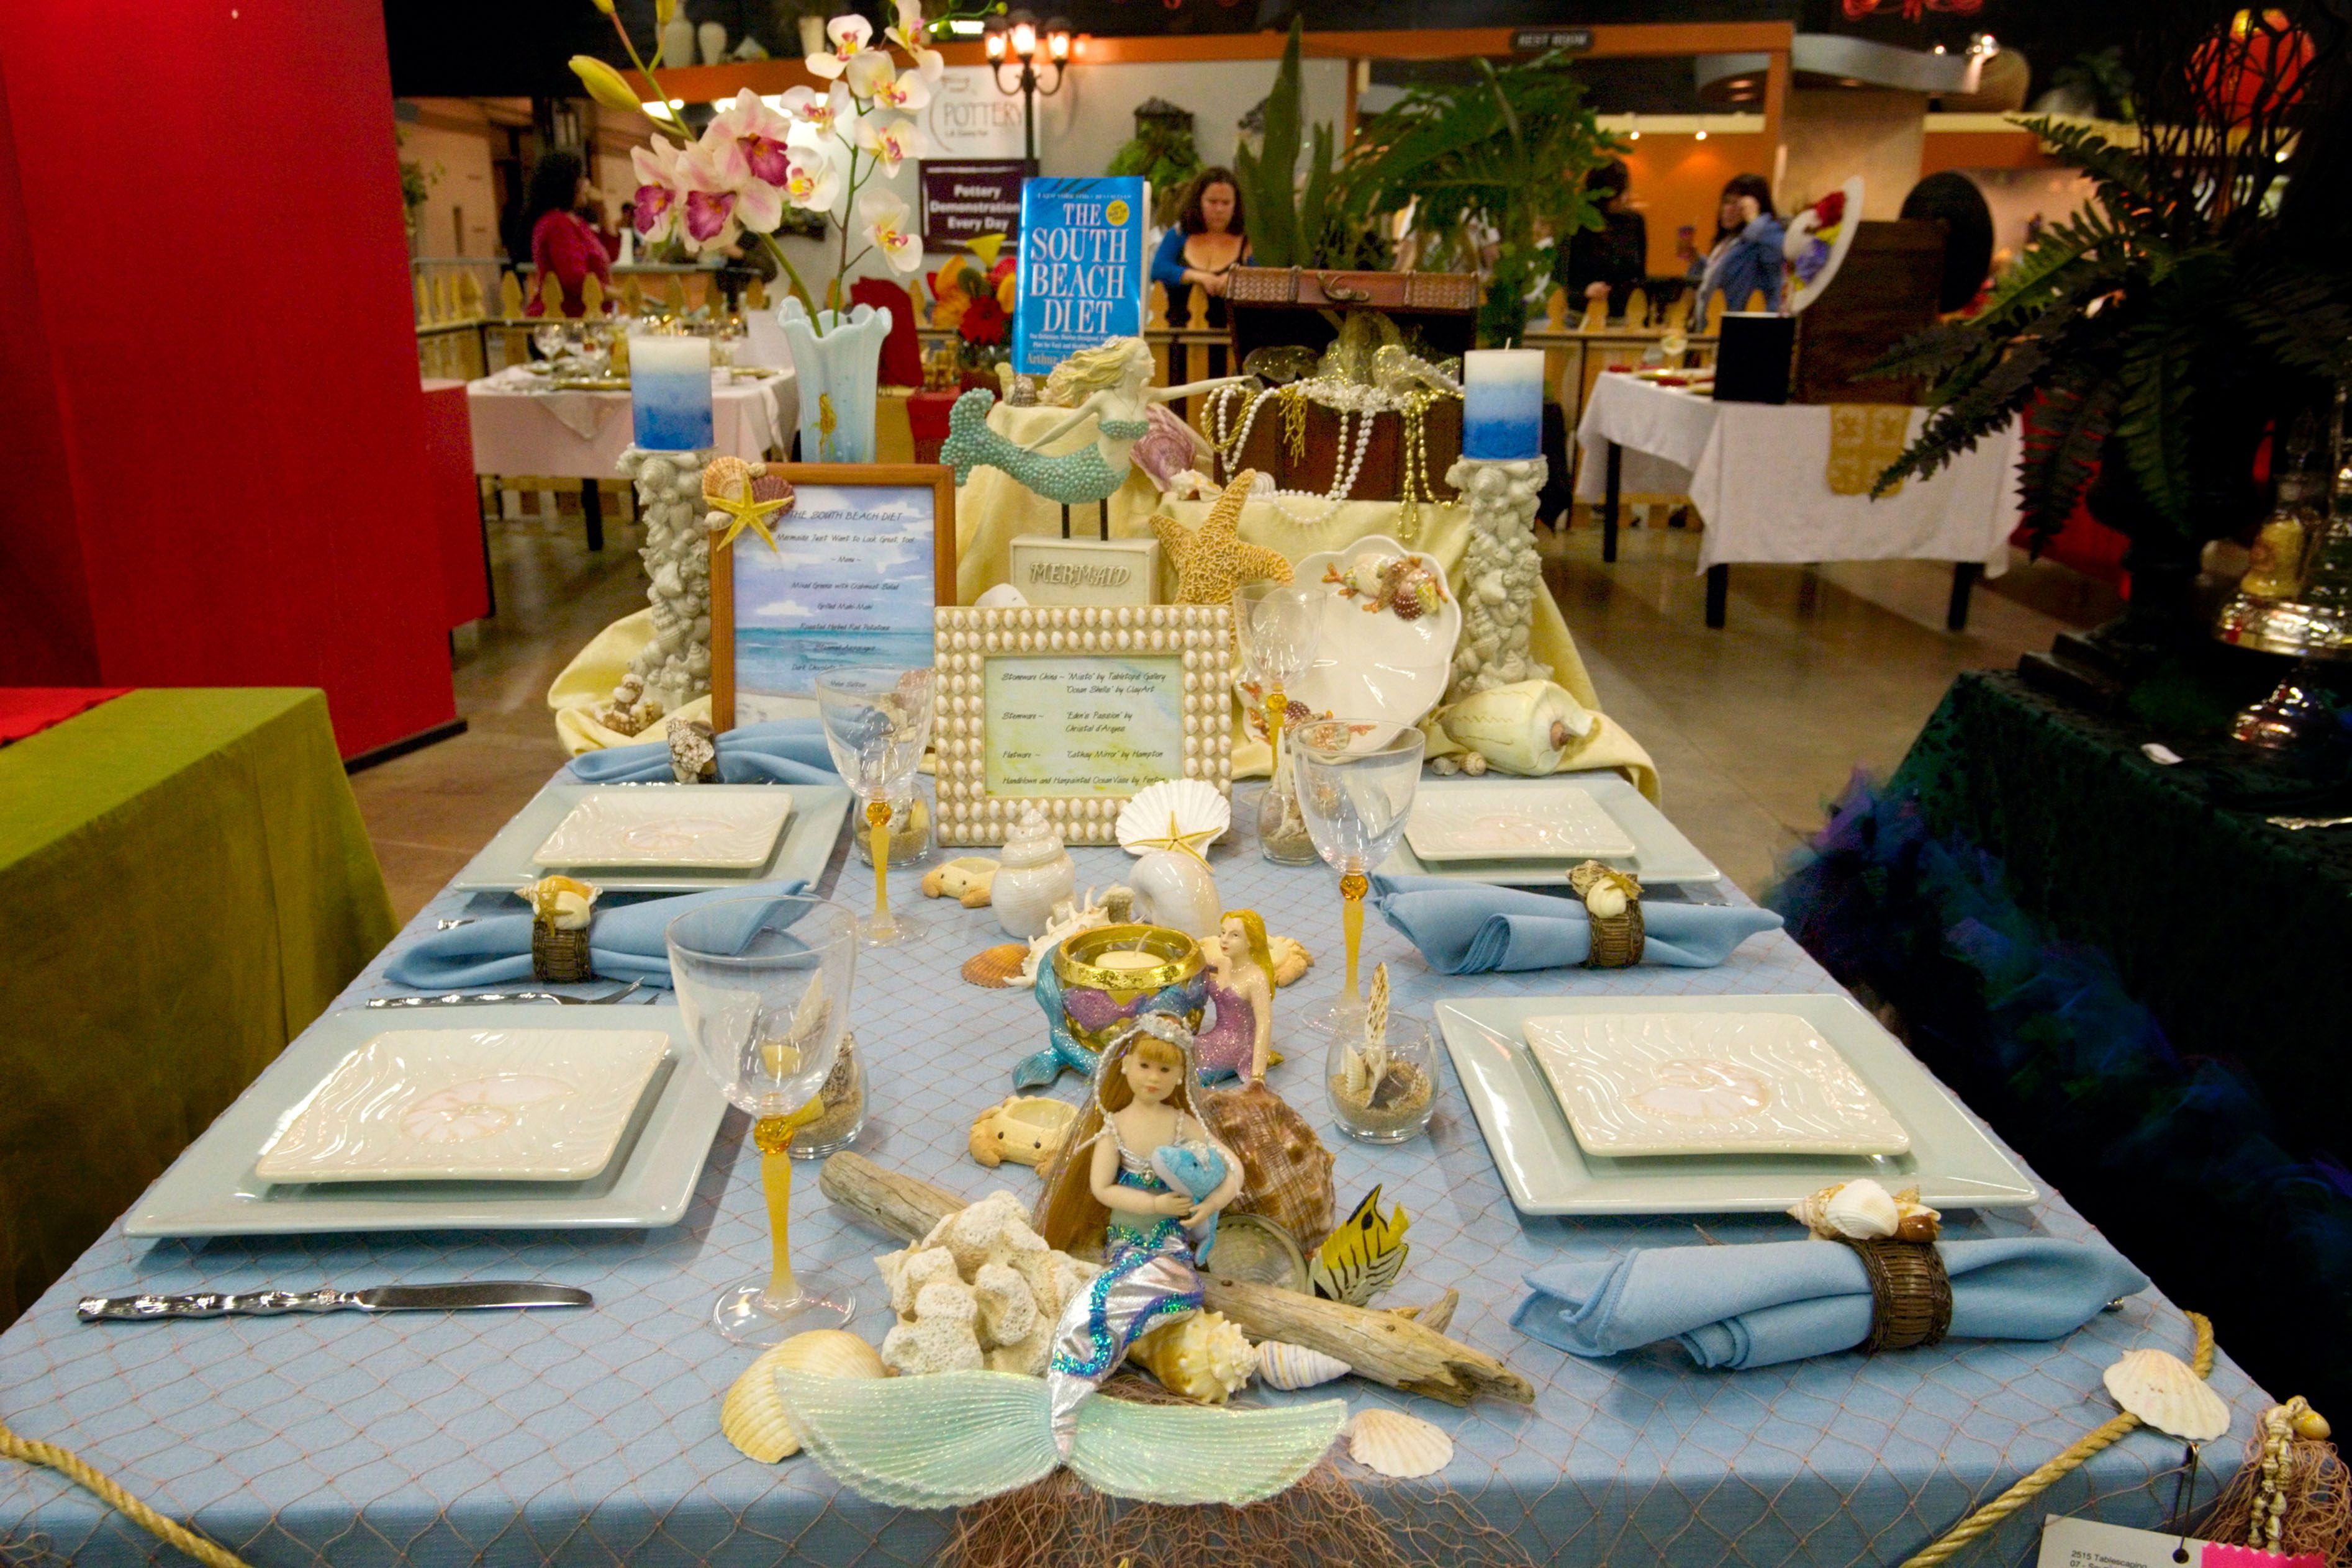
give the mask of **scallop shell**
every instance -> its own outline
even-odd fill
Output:
[[[795,1335],[764,1352],[730,1387],[721,1406],[721,1432],[740,1451],[761,1463],[774,1463],[797,1452],[801,1445],[790,1424],[774,1374],[785,1370],[835,1377],[880,1378],[887,1375],[876,1349],[857,1336],[840,1330],[816,1330]]]
[[[2204,1442],[2224,1436],[2231,1425],[2230,1408],[2188,1364],[2168,1352],[2151,1348],[2130,1350],[2103,1373],[2103,1382],[2121,1407],[2155,1429],[2188,1442]]]
[[[1029,945],[1015,942],[995,946],[982,951],[965,962],[961,970],[961,978],[972,984],[997,988],[1010,988],[1017,984],[1029,956]]]
[[[1265,1341],[1256,1346],[1259,1378],[1270,1386],[1284,1390],[1299,1390],[1325,1384],[1352,1372],[1353,1368],[1339,1359],[1310,1348],[1278,1341]]]
[[[1203,1403],[1223,1404],[1244,1385],[1257,1367],[1256,1355],[1243,1332],[1216,1312],[1197,1312],[1139,1337],[1129,1352],[1129,1358],[1139,1364],[1170,1391]]]
[[[1344,1429],[1349,1438],[1349,1453],[1356,1461],[1382,1475],[1396,1479],[1412,1479],[1434,1474],[1451,1462],[1454,1451],[1453,1440],[1444,1430],[1422,1419],[1381,1407],[1371,1407],[1358,1412]]]
[[[1231,824],[1231,801],[1213,786],[1197,778],[1160,780],[1137,792],[1121,810],[1116,822],[1117,840],[1130,854],[1139,855],[1150,850],[1187,848],[1202,853]]]
[[[1305,975],[1313,961],[1311,954],[1297,939],[1285,936],[1274,936],[1269,942],[1269,954],[1274,963],[1273,983],[1277,987],[1287,987]]]

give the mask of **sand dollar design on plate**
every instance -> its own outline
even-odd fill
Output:
[[[1659,1064],[1653,1083],[1627,1096],[1633,1103],[1653,1113],[1679,1121],[1717,1122],[1732,1120],[1760,1113],[1773,1103],[1772,1086],[1759,1074],[1730,1062],[1707,1060],[1678,1060]]]
[[[682,817],[662,821],[646,822],[627,827],[620,837],[629,848],[648,853],[691,852],[711,836],[728,833],[735,825],[710,818]]]
[[[552,1078],[531,1074],[501,1074],[457,1083],[424,1096],[401,1115],[400,1126],[405,1134],[427,1143],[469,1143],[496,1135],[516,1125],[521,1107],[574,1094],[574,1086]]]

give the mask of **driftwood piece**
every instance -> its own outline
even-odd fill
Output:
[[[1279,1288],[1210,1275],[1204,1277],[1205,1303],[1257,1339],[1276,1339],[1305,1346],[1344,1360],[1360,1376],[1454,1405],[1465,1406],[1480,1393],[1532,1405],[1534,1388],[1498,1360],[1400,1313],[1352,1307]],[[818,1183],[824,1195],[901,1241],[919,1241],[941,1219],[967,1206],[968,1199],[929,1182],[886,1169],[851,1150],[827,1159]],[[1450,1320],[1453,1300],[1444,1300],[1421,1313]]]
[[[1438,1301],[1421,1307],[1399,1307],[1381,1309],[1396,1316],[1415,1321],[1433,1332],[1443,1333],[1449,1328],[1460,1298],[1458,1290],[1449,1288]]]

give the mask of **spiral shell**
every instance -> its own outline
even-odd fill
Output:
[[[1357,1412],[1344,1429],[1349,1438],[1350,1457],[1377,1473],[1395,1479],[1411,1479],[1434,1474],[1450,1463],[1454,1451],[1453,1440],[1444,1430],[1422,1419],[1379,1406]]]
[[[720,1419],[722,1434],[743,1454],[761,1463],[773,1463],[797,1452],[801,1445],[790,1424],[774,1374],[787,1370],[830,1377],[880,1378],[887,1375],[877,1351],[862,1338],[840,1330],[816,1330],[795,1335],[764,1352],[738,1379],[723,1399]]]
[[[1339,1359],[1310,1348],[1278,1341],[1265,1341],[1256,1346],[1258,1375],[1269,1386],[1283,1390],[1299,1390],[1325,1384],[1352,1372],[1353,1368]]]
[[[2231,1425],[2231,1409],[2187,1364],[2169,1353],[2149,1347],[2129,1351],[2103,1373],[2103,1382],[2121,1407],[2159,1431],[2189,1442],[2209,1441],[2225,1435]]]
[[[1200,1312],[1146,1333],[1131,1347],[1130,1355],[1170,1391],[1203,1403],[1223,1404],[1244,1384],[1257,1366],[1256,1356],[1244,1333],[1215,1312]]]

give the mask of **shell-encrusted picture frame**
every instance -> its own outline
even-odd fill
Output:
[[[1112,844],[1119,810],[1137,789],[1163,778],[1196,778],[1228,794],[1231,787],[1230,612],[1225,606],[1161,605],[1129,607],[940,608],[935,616],[938,697],[934,731],[939,839],[947,845],[1001,845],[1027,809],[1034,806],[1071,844]]]

